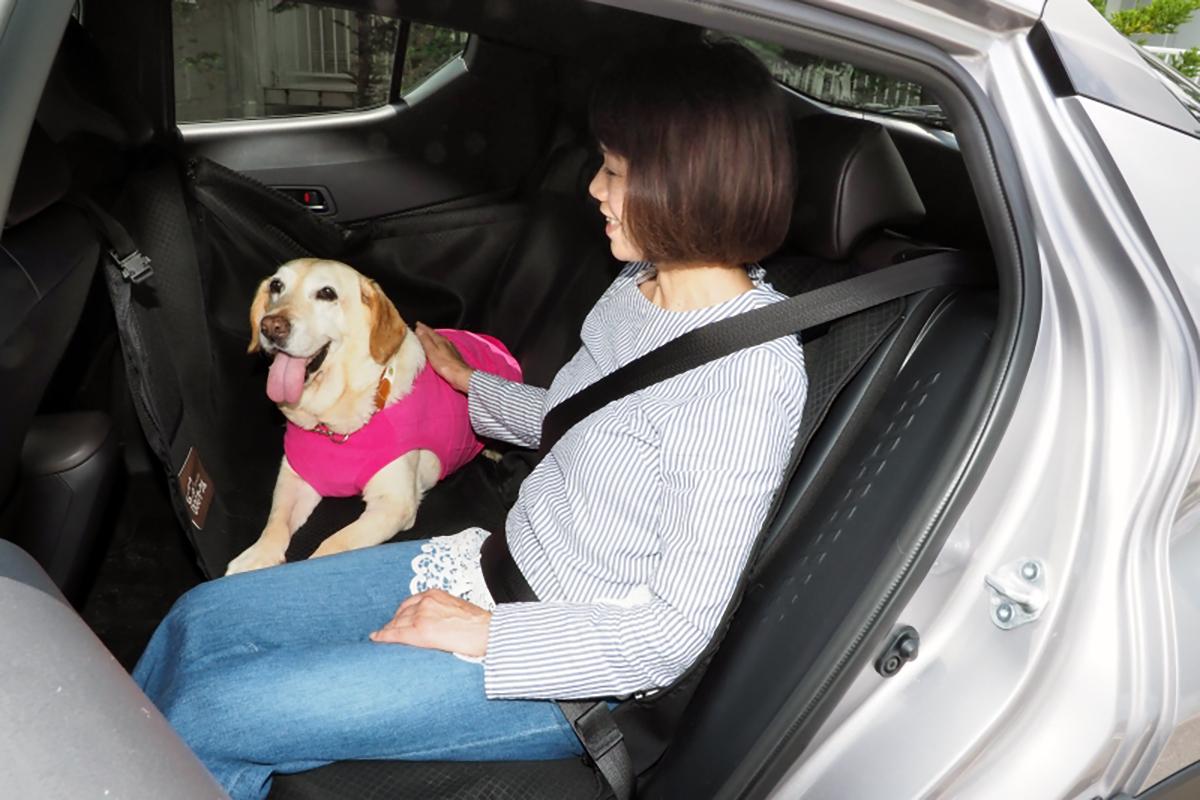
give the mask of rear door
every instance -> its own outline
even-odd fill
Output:
[[[172,3],[174,111],[186,154],[204,156],[289,193],[316,212],[347,223],[511,190],[530,169],[548,132],[547,114],[534,101],[547,73],[539,57],[473,37],[469,32],[423,21],[400,19],[313,2],[257,0],[241,3],[202,3],[177,0]]]

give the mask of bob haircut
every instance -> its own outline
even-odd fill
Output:
[[[591,127],[602,148],[629,161],[622,222],[629,238],[646,260],[659,263],[743,265],[760,260],[777,250],[788,234],[795,189],[793,145],[784,96],[763,64],[749,50],[730,40],[651,49],[623,55],[600,75],[590,106]]]

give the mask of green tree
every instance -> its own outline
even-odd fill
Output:
[[[1174,34],[1181,25],[1189,21],[1195,12],[1200,9],[1200,0],[1152,0],[1146,3],[1114,12],[1105,17],[1119,32],[1141,44],[1145,44],[1145,36],[1156,34]],[[1182,73],[1193,79],[1200,77],[1200,48],[1191,48],[1180,53],[1167,56],[1165,60]],[[1106,14],[1107,3],[1103,0],[1089,0],[1102,15]]]
[[[412,23],[410,30],[405,55],[405,62],[403,66],[400,93],[405,94],[448,61],[461,53],[465,47],[467,35],[462,32],[430,25]]]

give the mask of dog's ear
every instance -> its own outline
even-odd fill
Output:
[[[268,285],[271,277],[268,277],[261,282],[250,307],[250,340],[247,352],[254,353],[260,351],[259,334],[262,319],[265,313],[269,297]]]
[[[371,356],[377,363],[384,364],[396,353],[408,332],[407,327],[395,306],[374,281],[364,277],[360,279],[362,301],[367,310],[370,331],[369,346]]]

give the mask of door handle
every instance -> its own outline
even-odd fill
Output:
[[[315,214],[326,215],[335,213],[335,207],[330,192],[326,187],[312,186],[274,186],[273,188],[299,203]]]

